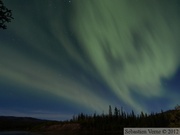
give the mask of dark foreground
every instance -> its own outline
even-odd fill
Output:
[[[43,132],[39,133],[33,132],[19,131],[2,131],[4,132],[0,132],[0,135],[121,135],[121,133],[117,132],[112,133],[114,132],[58,132],[60,133],[54,132]]]
[[[123,134],[123,131],[124,127],[180,127],[180,109],[178,108],[164,112],[158,113],[153,113],[148,115],[144,113],[142,111],[140,115],[135,115],[133,111],[129,114],[115,108],[113,114],[111,109],[109,115],[103,115],[105,114],[99,115],[95,114],[89,116],[82,113],[75,117],[74,116],[72,120],[63,122],[61,121],[56,121],[44,120],[27,117],[20,117],[4,116],[0,116],[0,135],[58,135],[90,135],[88,134],[95,135],[99,135],[103,134],[112,135],[119,134],[119,135]],[[2,132],[4,131],[26,131],[24,132]]]

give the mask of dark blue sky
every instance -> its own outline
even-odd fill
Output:
[[[100,113],[107,113],[109,105],[121,107],[128,111],[133,110],[138,113],[142,111],[147,112],[158,112],[162,110],[171,109],[180,102],[179,96],[180,82],[180,57],[179,53],[180,45],[179,37],[180,33],[179,0],[153,0],[149,1],[139,0],[57,0],[33,0],[29,1],[19,0],[4,0],[5,6],[12,10],[14,19],[11,23],[7,24],[8,30],[0,30],[0,115],[29,116],[40,118],[63,120],[70,119],[74,115],[82,112],[91,114],[95,112]]]

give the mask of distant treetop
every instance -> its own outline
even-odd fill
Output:
[[[175,107],[175,110],[180,110],[180,105],[177,104]]]
[[[12,13],[11,10],[7,9],[4,5],[2,1],[3,0],[0,0],[0,29],[6,29],[7,28],[6,23],[12,22],[11,21],[11,19],[15,19],[12,17]]]

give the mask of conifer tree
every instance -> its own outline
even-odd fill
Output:
[[[6,29],[7,28],[6,23],[12,22],[11,21],[11,19],[13,19],[11,10],[10,10],[4,6],[4,2],[3,4],[2,0],[0,0],[0,29]]]
[[[109,116],[112,117],[112,109],[110,104],[109,107]]]

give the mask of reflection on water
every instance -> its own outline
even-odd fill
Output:
[[[114,134],[116,133],[65,133],[67,132],[63,133],[33,133],[21,131],[9,131],[7,132],[0,132],[0,135],[122,135],[119,133]]]
[[[8,131],[6,132],[0,132],[0,135],[40,135],[42,134],[32,133],[21,131]]]

